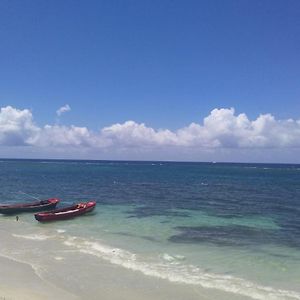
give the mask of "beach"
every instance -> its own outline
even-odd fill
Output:
[[[60,207],[85,200],[94,200],[98,203],[94,212],[71,220],[46,223],[37,223],[32,213],[18,214],[19,220],[14,216],[0,215],[1,248],[0,253],[0,297],[7,299],[70,299],[161,300],[204,299],[241,300],[251,299],[266,300],[300,300],[299,279],[300,243],[298,227],[298,189],[300,172],[298,166],[214,164],[144,162],[124,162],[17,160],[8,160],[1,163],[1,197],[8,203],[33,200],[28,196],[33,194],[44,199],[51,197],[61,198]]]
[[[154,299],[164,300],[169,299],[215,299],[222,296],[222,299],[243,299],[215,291],[208,293],[203,289],[192,286],[185,286],[179,283],[171,283],[166,280],[146,276],[140,272],[131,271],[110,263],[105,260],[94,259],[84,254],[72,252],[69,248],[65,248],[57,242],[53,242],[49,250],[49,238],[55,239],[53,231],[51,237],[44,235],[32,233],[31,235],[21,234],[24,229],[22,221],[16,222],[12,217],[11,220],[0,221],[2,242],[6,247],[6,253],[0,255],[1,275],[0,296],[6,300],[20,299],[24,300],[55,299],[98,299],[113,300],[122,299],[127,300],[132,299],[136,300],[141,299],[147,300]],[[33,251],[38,245],[40,249],[39,253]],[[47,246],[42,243],[48,240]],[[28,227],[24,232],[28,233]]]
[[[248,0],[184,1],[175,0],[155,1],[57,1],[26,1],[0,0],[0,300],[300,300],[300,4],[300,0],[252,1]]]

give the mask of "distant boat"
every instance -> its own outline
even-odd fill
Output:
[[[89,201],[91,202],[84,202],[80,203],[67,207],[48,212],[43,212],[35,214],[35,219],[38,221],[43,222],[59,220],[64,220],[79,216],[92,211],[95,207],[97,202],[93,201]]]
[[[60,200],[56,198],[53,198],[45,200],[37,201],[29,203],[8,204],[6,204],[0,205],[0,213],[3,214],[14,214],[24,212],[34,212],[38,211],[54,209]]]

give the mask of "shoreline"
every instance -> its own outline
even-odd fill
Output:
[[[14,260],[14,259],[1,255],[0,256],[1,273],[0,276],[0,300],[15,300],[19,299],[26,300],[55,299],[59,298],[69,300],[75,300],[79,298],[64,291],[44,280],[37,275],[35,270],[29,264]],[[13,281],[10,279],[13,278]]]
[[[121,266],[115,265],[105,260],[95,256],[73,250],[61,243],[59,239],[55,240],[39,240],[20,238],[21,234],[28,234],[28,231],[39,231],[29,223],[22,221],[17,222],[12,220],[1,220],[1,236],[6,247],[0,255],[1,272],[0,277],[0,296],[6,300],[31,300],[54,299],[74,300],[83,299],[97,300],[100,298],[104,300],[167,300],[171,299],[178,300],[182,299],[193,300],[237,300],[250,298],[192,285],[188,285],[146,275],[138,271],[129,270]]]
[[[0,215],[1,254],[15,262],[1,260],[5,270],[0,276],[4,296],[23,294],[30,298],[44,298],[55,290],[60,299],[74,296],[80,299],[135,300],[197,300],[237,300],[300,300],[300,261],[298,225],[298,192],[300,175],[298,168],[259,168],[255,166],[229,166],[217,168],[208,166],[171,164],[167,167],[154,167],[155,164],[117,163],[96,165],[84,162],[47,164],[28,162],[1,163],[1,196],[4,202],[15,203],[28,200],[14,191],[24,190],[43,199],[58,196],[62,199],[61,206],[92,199],[98,203],[95,211],[88,215],[60,222],[38,223],[31,213],[18,214],[19,219],[12,215]]]
[[[35,270],[28,264],[0,255],[1,274],[0,277],[1,282],[0,287],[0,300],[33,300],[54,299],[73,300],[88,299],[95,300],[100,298],[103,300],[151,300],[155,299],[160,300],[176,299],[201,300],[214,300],[219,299],[226,300],[241,299],[232,294],[227,296],[217,291],[212,296],[211,291],[200,290],[192,286],[188,287],[180,284],[173,284],[157,279],[149,278],[136,272],[131,272],[118,267],[116,268],[107,262],[101,265],[103,273],[98,285],[95,288],[93,294],[87,293],[86,289],[82,289],[80,293],[75,289],[76,293],[73,294],[65,288],[60,288],[65,284],[62,282],[45,280],[36,274]]]

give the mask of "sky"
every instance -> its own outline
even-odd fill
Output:
[[[1,0],[0,8],[0,157],[33,158],[112,159],[262,162],[280,162],[300,163],[300,2],[296,0],[226,0],[199,1],[159,0],[146,1],[130,0],[85,1]]]

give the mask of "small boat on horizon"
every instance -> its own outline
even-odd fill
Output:
[[[37,201],[29,203],[6,204],[0,204],[0,213],[3,214],[13,214],[25,212],[33,212],[45,210],[49,210],[54,209],[59,202],[60,200],[56,198],[49,198],[51,199]]]
[[[54,221],[57,220],[64,220],[76,217],[87,213],[92,211],[95,207],[97,202],[93,201],[88,201],[90,202],[84,202],[80,203],[67,207],[59,209],[53,210],[55,211],[43,212],[37,213],[34,215],[36,220],[40,222]]]

